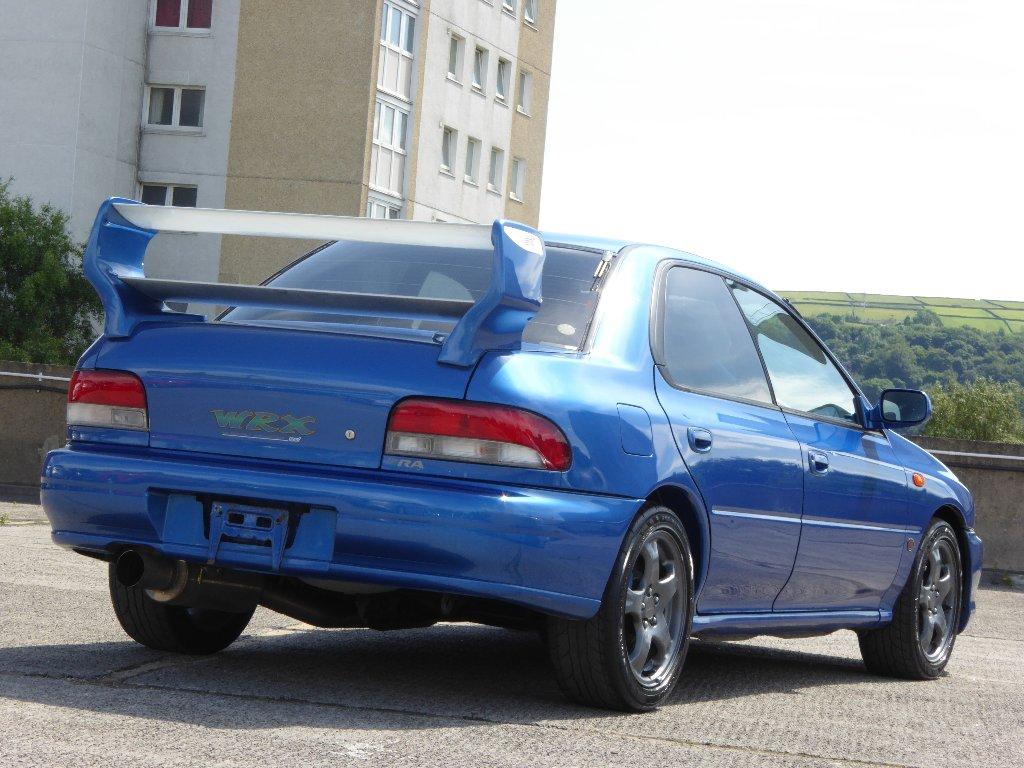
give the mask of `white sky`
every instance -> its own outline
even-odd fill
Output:
[[[1024,300],[1024,1],[1006,0],[559,0],[541,223],[547,230],[613,236],[671,245],[720,261],[778,290],[825,290]]]

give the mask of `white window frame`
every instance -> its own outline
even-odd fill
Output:
[[[536,26],[539,13],[538,4],[539,0],[523,0],[523,18],[524,22],[532,26]]]
[[[518,112],[526,116],[531,116],[533,83],[533,74],[524,70],[519,70],[516,87],[516,108]]]
[[[498,147],[492,146],[489,158],[489,166],[487,187],[488,191],[499,195],[503,194],[504,177],[505,151]]]
[[[466,151],[464,182],[477,187],[479,183],[480,165],[482,146],[482,142],[478,139],[474,137],[468,137]]]
[[[496,92],[495,99],[499,102],[506,105],[510,104],[510,92],[512,88],[512,74],[514,69],[511,61],[499,56],[496,77]]]
[[[389,176],[394,177],[394,165],[396,157],[401,159],[403,169],[398,180],[399,188],[382,187],[377,181],[377,171],[371,160],[371,189],[387,194],[402,195],[408,161],[411,126],[411,117],[408,108],[378,96],[375,103],[372,139],[372,143],[376,149],[378,164],[383,153],[390,153],[392,172]],[[384,111],[389,109],[394,112],[390,135],[385,135]]]
[[[463,83],[462,76],[464,71],[466,40],[467,39],[453,32],[450,35],[448,69],[447,78],[451,81],[460,85]],[[456,49],[456,60],[455,65],[456,71],[452,72],[452,49],[453,45]]]
[[[515,17],[517,16],[517,0],[502,0],[502,12]]]
[[[454,177],[457,161],[458,131],[452,127],[445,125],[442,129],[441,156],[440,168],[441,172]]]
[[[206,86],[184,85],[175,85],[155,83],[146,83],[143,110],[142,123],[144,130],[151,132],[172,132],[194,134],[203,134],[205,130]],[[171,124],[149,123],[151,98],[153,89],[170,89],[174,91],[174,98]],[[182,94],[184,90],[195,90],[203,92],[203,103],[200,115],[201,126],[180,126],[180,116],[182,100]]]
[[[211,35],[216,11],[216,2],[213,3],[211,14],[211,24],[210,28],[202,27],[188,27],[187,23],[190,0],[181,0],[179,12],[179,22],[177,27],[157,26],[156,21],[158,0],[151,0],[150,7],[149,27],[151,32],[159,34],[183,34],[197,36],[206,36]]]
[[[197,192],[197,201],[196,206],[175,206],[178,207],[198,207],[198,185],[192,184],[182,184],[152,181],[138,181],[138,200],[142,200],[144,187],[164,187],[164,202],[159,204],[164,206],[173,207],[173,193],[175,189],[195,189]]]
[[[488,76],[490,53],[486,48],[480,45],[476,45],[474,49],[474,54],[472,76],[472,89],[482,94],[486,92]]]
[[[518,157],[513,157],[511,167],[509,182],[509,196],[512,200],[523,203],[526,171],[526,163],[525,159]]]
[[[374,196],[368,196],[366,217],[373,219],[393,220],[402,218],[402,206],[400,202],[389,200]],[[382,210],[388,214],[384,216],[375,216],[374,212]]]

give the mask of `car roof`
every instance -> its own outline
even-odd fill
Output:
[[[650,243],[596,236],[580,235],[561,233],[541,232],[546,244],[550,246],[564,246],[619,253],[628,248],[644,248],[658,260],[671,259],[690,262],[702,266],[708,267],[756,286],[775,296],[774,292],[762,285],[759,281],[720,263],[689,252]]]

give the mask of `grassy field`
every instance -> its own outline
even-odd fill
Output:
[[[987,331],[1003,330],[1014,333],[1024,333],[1024,302],[909,296],[828,292],[781,291],[781,295],[790,300],[803,315],[835,314],[848,316],[855,322],[866,324],[887,324],[899,322],[923,308],[937,314],[946,327],[970,326]]]

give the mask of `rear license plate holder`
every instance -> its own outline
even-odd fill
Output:
[[[269,549],[271,562],[274,570],[280,570],[288,537],[290,514],[288,509],[255,506],[224,501],[213,501],[210,507],[208,564],[215,564],[223,542]]]

